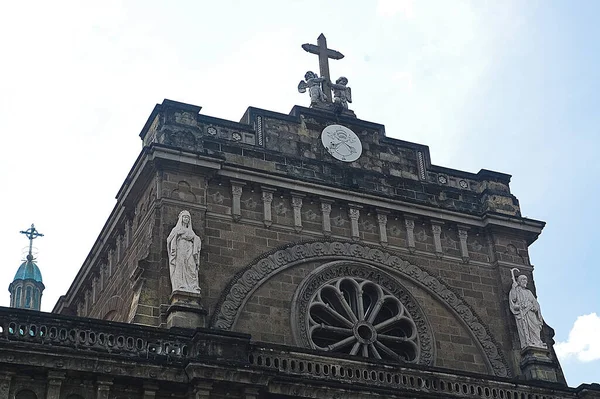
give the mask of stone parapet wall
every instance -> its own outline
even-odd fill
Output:
[[[162,105],[157,105],[141,134],[145,146],[158,143],[204,154],[221,156],[229,163],[306,181],[320,183],[405,201],[478,215],[487,212],[496,212],[507,215],[520,216],[518,201],[509,191],[510,175],[484,170],[476,174],[431,165],[428,146],[387,138],[383,125],[346,117],[342,117],[297,106],[287,115],[250,107],[240,123],[220,119],[198,114],[200,107],[165,100]],[[356,162],[346,163],[333,159],[321,144],[320,137],[323,127],[332,124],[342,124],[355,131],[362,141],[363,154]]]
[[[381,398],[414,396],[423,397],[462,397],[519,399],[596,398],[600,397],[600,388],[596,385],[583,385],[578,388],[567,388],[558,384],[526,382],[474,373],[456,372],[441,368],[423,367],[363,360],[354,357],[327,355],[306,349],[294,349],[252,341],[248,335],[203,329],[184,331],[174,331],[110,322],[6,308],[0,308],[0,399],[13,398],[16,393],[26,389],[31,390],[38,398],[93,397],[161,398],[174,397],[217,398],[223,397],[268,399],[284,394],[299,398],[332,397],[362,398],[366,397]]]

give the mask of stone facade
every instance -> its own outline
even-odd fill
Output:
[[[118,194],[116,206],[71,287],[54,307],[55,316],[2,310],[0,345],[4,344],[0,364],[19,363],[19,371],[4,374],[14,396],[26,374],[38,391],[37,397],[69,397],[69,392],[86,397],[185,397],[205,398],[360,397],[480,397],[517,398],[600,397],[596,386],[568,389],[552,347],[552,329],[545,325],[542,336],[549,348],[543,359],[521,353],[518,334],[506,299],[512,283],[510,269],[515,267],[528,276],[535,294],[528,246],[537,239],[545,223],[521,217],[518,201],[509,190],[510,175],[484,170],[474,174],[432,165],[427,146],[386,138],[383,125],[298,106],[286,115],[250,107],[239,123],[201,115],[199,107],[167,100],[155,108],[140,134],[144,147]],[[311,298],[302,299],[303,286],[323,269],[331,278],[359,272],[360,278],[376,282],[404,300],[419,333],[419,362],[377,360],[376,349],[365,349],[368,357],[319,351],[299,337],[299,314],[303,315]],[[173,309],[165,240],[183,209],[190,212],[195,232],[202,238],[199,275],[202,312],[189,319],[192,325],[173,324]],[[355,131],[362,143],[362,157],[350,164],[333,159],[321,145],[320,132],[330,124],[341,124]],[[18,359],[25,347],[36,356]]]

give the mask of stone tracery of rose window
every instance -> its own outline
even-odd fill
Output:
[[[356,277],[342,277],[323,285],[315,292],[308,305],[307,334],[311,346],[316,349],[387,360],[397,360],[416,363],[419,357],[420,345],[415,322],[404,305],[390,291],[373,281]]]

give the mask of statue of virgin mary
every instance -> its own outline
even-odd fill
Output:
[[[194,232],[192,228],[191,216],[189,212],[185,210],[179,213],[177,225],[171,231],[167,239],[167,248],[169,261],[170,275],[173,292],[178,291],[189,292],[199,294],[200,290],[198,278],[199,264],[199,256],[201,248],[201,240]]]

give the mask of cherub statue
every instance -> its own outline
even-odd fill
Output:
[[[301,94],[305,92],[308,87],[311,101],[311,104],[320,103],[325,102],[325,97],[321,87],[321,83],[326,79],[318,77],[315,73],[311,71],[307,71],[305,75],[305,81],[300,81],[298,85],[298,90]]]
[[[336,84],[331,84],[331,88],[333,89],[334,103],[339,104],[345,109],[348,109],[348,103],[352,103],[351,88],[346,86],[348,82],[347,78],[342,76],[336,80]]]

